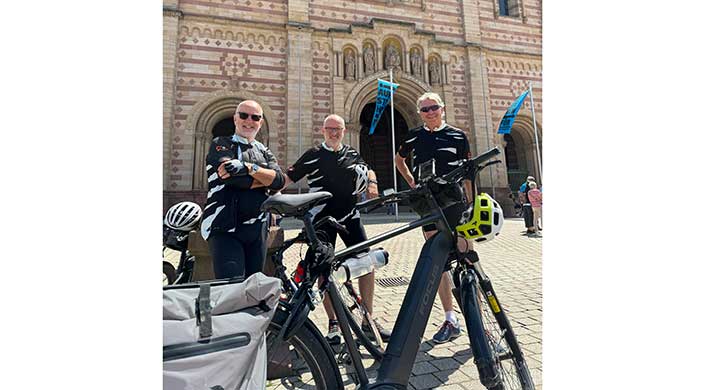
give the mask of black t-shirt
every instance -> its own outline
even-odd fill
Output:
[[[327,200],[321,211],[316,215],[316,219],[329,215],[337,219],[351,215],[354,206],[357,202],[357,195],[354,194],[356,174],[354,169],[357,164],[367,165],[356,150],[348,145],[342,145],[338,151],[333,151],[322,146],[316,146],[306,151],[286,172],[290,179],[295,182],[307,175],[309,192],[328,191],[334,196]]]
[[[460,160],[470,158],[469,142],[465,134],[459,129],[446,124],[445,126],[440,129],[433,132],[426,130],[423,126],[410,130],[400,147],[398,151],[399,155],[405,158],[413,151],[412,164],[413,168],[412,171],[414,180],[418,181],[418,166],[423,163],[432,159],[435,159],[436,176],[440,176],[449,172],[458,167]]]

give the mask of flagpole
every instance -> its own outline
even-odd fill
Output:
[[[389,71],[390,83],[390,94],[391,114],[392,150],[392,172],[394,187],[394,191],[397,192],[397,184],[395,162],[395,158],[394,158],[396,150],[395,145],[395,137],[394,114],[394,95],[393,72],[393,67],[390,67]],[[395,216],[395,221],[398,221],[398,202],[394,202]]]
[[[534,131],[536,146],[537,159],[539,170],[539,176],[542,182],[542,174],[541,153],[540,153],[538,137],[535,114],[534,105],[533,91],[531,82],[529,82],[529,88],[532,116],[533,121]]]

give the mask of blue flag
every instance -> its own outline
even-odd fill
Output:
[[[370,128],[369,134],[372,135],[377,124],[380,118],[390,99],[391,94],[395,91],[399,84],[393,84],[389,82],[384,80],[378,79],[378,88],[376,100],[376,105],[375,110]]]
[[[510,105],[502,119],[498,130],[498,134],[509,134],[516,116],[519,111],[520,110],[524,100],[529,92],[529,89],[523,93]]]

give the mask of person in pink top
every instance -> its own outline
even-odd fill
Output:
[[[541,230],[541,226],[539,223],[539,219],[542,219],[541,211],[542,209],[542,195],[541,191],[537,188],[537,184],[534,182],[529,182],[529,186],[530,190],[528,191],[527,196],[531,205],[533,213],[533,222],[534,226]]]

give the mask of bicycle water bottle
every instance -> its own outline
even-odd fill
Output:
[[[389,255],[388,252],[381,248],[377,248],[366,253],[362,253],[346,259],[333,274],[334,278],[341,284],[368,274],[377,269],[382,267],[387,264]]]

